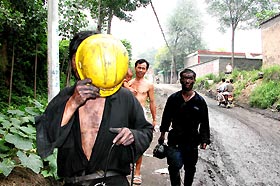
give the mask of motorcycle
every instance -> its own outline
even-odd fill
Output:
[[[217,93],[216,99],[218,102],[218,106],[224,105],[226,108],[230,108],[233,107],[233,95],[228,92],[222,92],[218,90],[218,95]]]

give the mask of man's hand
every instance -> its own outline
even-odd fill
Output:
[[[70,97],[66,104],[63,115],[61,123],[61,126],[63,126],[67,124],[74,113],[75,111],[89,99],[95,99],[100,96],[99,91],[99,89],[91,84],[91,79],[85,79],[77,82],[73,95]]]
[[[113,133],[115,133],[118,135],[114,138],[113,143],[114,143],[118,145],[122,145],[127,146],[133,143],[134,141],[134,137],[131,131],[130,130],[130,129],[123,127],[125,128],[112,128],[108,129]]]
[[[74,103],[76,107],[78,107],[82,105],[89,99],[95,99],[98,97],[100,97],[99,90],[100,89],[92,85],[92,80],[88,78],[87,79],[81,80],[77,82],[74,92],[71,98],[73,101],[73,105]]]
[[[165,139],[165,132],[162,132],[158,140],[159,145],[160,144],[163,144]]]

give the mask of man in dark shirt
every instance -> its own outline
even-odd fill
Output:
[[[118,49],[113,46],[113,53],[102,53],[104,43],[110,40],[109,36],[100,36],[94,37],[96,33],[89,31],[77,33],[69,44],[69,59],[72,65],[74,74],[78,80],[74,86],[66,88],[59,93],[48,105],[43,115],[36,117],[37,143],[37,149],[39,154],[42,158],[46,157],[52,153],[54,148],[58,148],[57,163],[58,171],[58,175],[65,179],[65,185],[89,185],[126,186],[130,185],[126,177],[130,172],[130,164],[133,164],[145,151],[149,146],[151,142],[153,133],[153,127],[145,118],[143,110],[140,104],[133,94],[128,90],[121,87],[122,81],[117,85],[107,91],[106,95],[102,96],[100,88],[92,84],[97,81],[97,79],[86,78],[80,81],[81,74],[77,71],[78,65],[85,68],[84,64],[93,66],[88,70],[99,67],[96,65],[92,65],[91,61],[84,62],[84,56],[76,63],[77,57],[80,53],[79,46],[83,46],[94,53],[85,52],[85,55],[90,55],[89,59],[92,60],[93,56],[97,55],[97,60],[105,56],[104,60],[111,59],[118,59],[119,55],[123,55],[123,52],[117,53]],[[96,50],[90,48],[90,44],[95,44],[101,37],[101,50]],[[123,67],[123,60],[119,61],[111,61],[106,63],[107,67],[111,65]],[[120,75],[119,72],[111,71],[112,75]],[[127,69],[122,69],[124,72],[123,77],[125,76]],[[100,70],[100,74],[107,74]],[[111,48],[107,44],[105,48]],[[103,37],[106,37],[103,44]],[[89,46],[83,43],[88,42]],[[107,93],[113,90],[112,94]],[[95,53],[100,51],[100,55]],[[102,90],[104,94],[106,90]],[[119,64],[114,65],[115,62]]]
[[[205,101],[198,93],[193,90],[193,86],[195,82],[196,73],[190,69],[184,69],[180,74],[180,82],[183,89],[175,93],[168,97],[163,114],[160,129],[161,135],[158,139],[159,143],[163,143],[165,139],[165,133],[168,132],[168,140],[167,161],[171,184],[173,186],[177,186],[181,185],[180,170],[184,164],[185,173],[184,186],[191,186],[193,181],[194,175],[196,171],[196,165],[198,158],[198,146],[204,150],[210,142],[210,134],[208,112],[207,105]],[[170,124],[172,128],[169,132]]]

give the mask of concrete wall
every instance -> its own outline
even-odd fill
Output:
[[[231,62],[231,59],[229,58],[217,58],[219,59],[214,59],[214,60],[190,66],[185,66],[185,68],[190,68],[196,72],[198,77],[204,76],[211,73],[217,75],[220,73],[224,73],[226,70],[226,65]],[[260,69],[262,65],[262,60],[260,59],[254,59],[236,58],[234,63],[235,67],[236,68],[240,70],[247,70]]]
[[[187,56],[189,57],[185,58],[184,65],[186,67],[187,66],[191,66],[199,64],[198,63],[198,55],[194,55],[192,56]]]
[[[263,61],[263,65],[264,67],[271,66],[276,64],[280,65],[280,36],[279,38],[280,32],[280,14],[277,15],[277,16],[261,24],[261,29],[262,45]]]
[[[220,70],[219,64],[220,66],[219,59],[217,59],[212,61],[211,61],[199,64],[198,64],[191,66],[187,67],[186,65],[186,68],[190,68],[196,72],[198,78],[199,77],[204,76],[204,75],[212,73],[213,74],[218,75]]]
[[[236,68],[240,70],[259,70],[262,66],[262,60],[260,59],[243,59],[237,58],[237,60],[236,58],[234,62],[235,68]],[[225,70],[225,67],[224,68]]]

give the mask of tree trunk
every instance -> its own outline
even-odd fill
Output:
[[[231,61],[232,69],[234,69],[234,49],[235,35],[235,28],[236,28],[233,24],[232,27],[232,39],[231,48],[232,52],[231,57]]]
[[[113,12],[111,9],[109,16],[107,30],[107,34],[111,34],[111,25],[113,17]]]
[[[103,0],[98,0],[98,18],[97,31],[99,31],[101,33],[102,26],[102,22],[101,9],[101,1]]]
[[[36,50],[35,55],[35,60],[34,75],[34,99],[36,99],[36,95],[37,85],[37,80],[36,82],[37,78],[37,58],[38,44],[36,44],[36,47],[35,52]]]
[[[176,61],[177,59],[175,54],[177,53],[177,46],[179,37],[177,34],[177,36],[174,43],[174,49],[171,51],[173,52],[172,55],[171,70],[171,77],[170,81],[171,85],[172,83],[176,83],[177,79],[177,74],[176,65]]]
[[[13,77],[14,63],[14,44],[13,42],[12,57],[12,63],[11,67],[10,80],[9,95],[8,105],[10,106],[11,102],[12,91]]]
[[[171,68],[170,85],[171,84],[172,84],[176,82],[176,60],[174,55],[172,55]]]
[[[66,81],[66,85],[64,86],[69,87],[70,86],[70,82],[71,76],[72,67],[70,61],[68,61],[70,62],[66,64],[68,64],[67,67],[67,72]]]
[[[8,77],[7,79],[5,74],[7,69],[8,62],[7,57],[7,41],[5,38],[2,43],[2,45],[0,45],[0,70],[2,75],[3,75],[2,79],[6,81],[4,82],[8,82]]]

